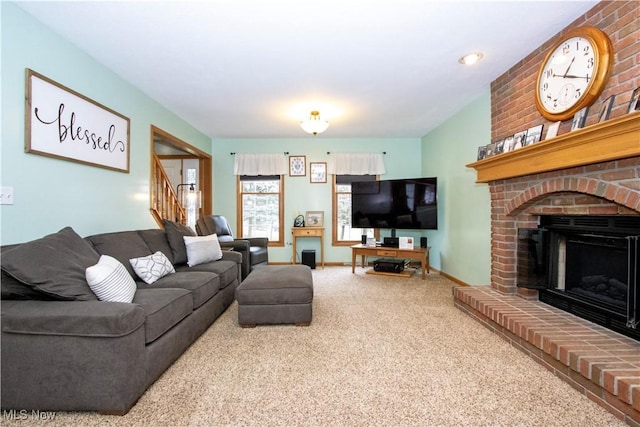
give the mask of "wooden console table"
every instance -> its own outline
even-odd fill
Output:
[[[423,281],[426,277],[426,273],[429,273],[429,248],[423,248],[415,247],[412,249],[402,249],[390,247],[375,247],[358,244],[350,247],[352,248],[352,273],[355,273],[356,261],[357,255],[361,255],[361,259],[362,267],[365,268],[365,260],[366,256],[388,257],[395,258],[402,258],[415,260],[419,260],[421,263],[421,272]]]
[[[293,260],[293,264],[296,264],[297,253],[296,250],[296,242],[297,238],[308,237],[318,237],[320,240],[320,249],[321,265],[324,269],[324,227],[292,227],[292,242]]]

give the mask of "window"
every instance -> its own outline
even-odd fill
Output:
[[[352,245],[361,241],[361,237],[364,233],[369,237],[377,237],[377,231],[374,235],[374,229],[369,229],[351,228],[351,182],[358,181],[373,181],[377,178],[372,175],[334,175],[333,188],[333,209],[334,223],[332,239],[334,245]]]
[[[238,201],[239,223],[238,236],[247,237],[268,237],[270,246],[284,246],[283,229],[283,180],[280,175],[264,176],[253,176],[241,175],[238,180],[238,189],[239,197]]]

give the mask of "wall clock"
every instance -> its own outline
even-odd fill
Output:
[[[535,102],[538,109],[545,118],[554,121],[563,121],[569,119],[578,111],[594,103],[602,92],[609,78],[613,64],[613,46],[608,36],[598,28],[592,27],[581,27],[571,30],[557,43],[550,49],[540,67],[537,79]]]
[[[303,155],[299,156],[289,156],[289,176],[306,176],[306,156]]]

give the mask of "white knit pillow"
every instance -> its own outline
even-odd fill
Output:
[[[158,250],[156,253],[144,257],[129,259],[130,263],[136,273],[145,283],[150,284],[167,275],[175,273],[174,267],[164,253]]]
[[[85,270],[85,276],[91,290],[93,291],[100,301],[107,301],[131,303],[134,297],[136,290],[136,284],[124,265],[114,258],[107,255],[101,255],[97,264],[89,267]]]
[[[222,257],[222,251],[216,234],[204,236],[183,236],[185,243],[187,254],[187,262],[190,267],[200,264],[221,259]]]

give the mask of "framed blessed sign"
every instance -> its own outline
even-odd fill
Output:
[[[129,172],[130,142],[130,122],[128,118],[32,70],[26,69],[26,107],[25,152],[72,161],[127,173]]]

